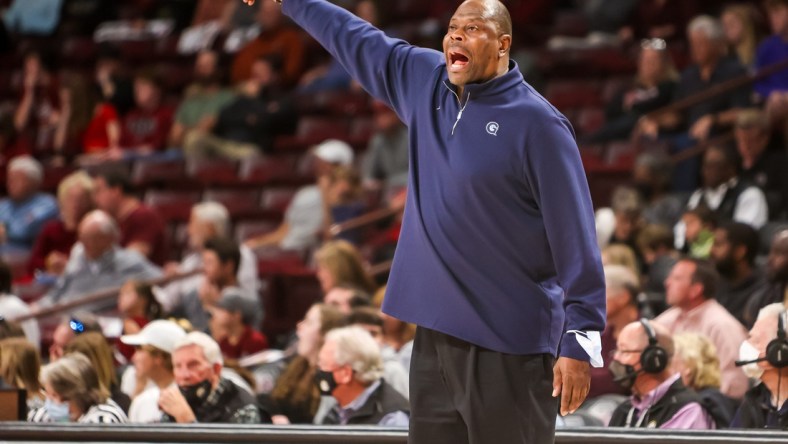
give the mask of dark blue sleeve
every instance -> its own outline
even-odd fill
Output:
[[[525,178],[532,190],[544,220],[544,225],[559,283],[564,291],[565,331],[595,331],[600,333],[604,330],[606,317],[605,300],[605,287],[600,254],[596,239],[594,213],[586,177],[572,130],[567,121],[559,116],[550,116],[529,131],[526,152]],[[565,333],[560,344],[560,355],[580,360],[589,361],[589,354],[581,348],[574,335]]]
[[[352,77],[358,81],[371,95],[391,106],[403,121],[409,121],[412,114],[411,106],[426,87],[425,81],[435,69],[443,63],[444,55],[437,51],[413,46],[404,41],[390,38],[381,31],[342,8],[332,4],[325,0],[283,0],[283,12],[304,29],[331,53]]]

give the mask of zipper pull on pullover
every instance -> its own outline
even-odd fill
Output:
[[[461,107],[458,113],[457,118],[452,128],[452,132],[451,133],[453,136],[457,125],[460,121],[464,110],[467,106],[469,102],[470,98],[470,93],[469,91],[466,101],[464,105],[462,105],[458,95],[458,102],[461,106]],[[456,92],[455,95],[456,97]]]

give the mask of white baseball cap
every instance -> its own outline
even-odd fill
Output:
[[[328,163],[337,164],[348,166],[352,165],[354,158],[354,154],[352,149],[349,144],[340,140],[330,139],[321,143],[314,148],[313,152],[315,156]]]
[[[180,339],[186,336],[186,332],[174,322],[166,320],[156,320],[149,323],[137,334],[120,336],[121,342],[128,345],[136,346],[149,345],[168,353],[172,353],[176,342]]]

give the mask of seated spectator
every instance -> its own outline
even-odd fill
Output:
[[[27,303],[12,293],[12,274],[11,270],[6,263],[0,261],[0,317],[4,320],[12,320],[16,318],[30,314],[31,310]],[[20,326],[24,332],[24,337],[38,349],[40,346],[40,331],[38,321],[34,318],[22,322]]]
[[[727,310],[714,299],[719,279],[717,273],[709,263],[695,259],[685,258],[676,263],[665,283],[666,289],[666,301],[670,308],[655,319],[654,323],[663,327],[672,335],[685,332],[702,334],[707,337],[716,347],[720,361],[722,374],[721,389],[722,393],[734,399],[740,399],[747,389],[747,379],[734,364],[739,346],[746,336],[746,329]]]
[[[671,366],[674,350],[673,341],[669,333],[658,325],[644,319],[629,324],[623,328],[619,335],[613,360],[610,366],[615,379],[623,386],[632,389],[632,396],[615,410],[609,424],[612,427],[626,427],[672,429],[713,429],[716,425],[703,407],[701,398],[694,392],[683,384],[681,375],[673,371]]]
[[[177,273],[188,273],[200,269],[203,265],[203,254],[206,241],[213,238],[230,236],[230,226],[231,222],[229,212],[222,204],[215,202],[201,202],[192,207],[187,228],[187,252],[179,263],[169,262],[165,268],[168,275],[173,275]],[[241,255],[237,278],[239,286],[251,294],[256,294],[260,286],[258,276],[257,259],[253,251],[245,245],[239,245]],[[168,311],[175,307],[184,296],[200,288],[204,279],[203,275],[198,275],[178,280],[164,287],[162,294],[165,298],[160,301]]]
[[[683,238],[677,236],[674,240],[676,245],[681,251],[694,258],[703,259],[708,259],[713,245],[714,236],[713,234],[718,224],[718,217],[705,205],[701,205],[693,209],[686,210],[682,216],[681,221],[673,230],[680,235],[683,229]]]
[[[186,332],[174,322],[166,320],[155,320],[147,325],[136,334],[125,335],[121,337],[121,342],[126,345],[133,346],[136,350],[132,359],[136,377],[139,383],[129,409],[129,418],[131,423],[154,423],[161,422],[162,412],[159,407],[159,399],[161,391],[176,386],[173,371],[172,359],[171,355],[177,342],[186,336]],[[147,385],[147,381],[153,381],[152,387]]]
[[[44,226],[36,239],[31,255],[28,270],[32,276],[37,270],[54,276],[62,274],[69,257],[70,252],[77,240],[77,228],[80,221],[95,206],[92,198],[93,188],[93,181],[88,174],[82,171],[78,171],[69,175],[59,183],[57,195],[60,218],[50,221]]]
[[[687,204],[687,209],[693,209],[702,205],[713,211],[720,222],[733,221],[746,223],[757,229],[765,225],[769,218],[769,211],[764,193],[756,186],[738,176],[736,155],[733,149],[719,146],[710,146],[703,155],[702,184],[690,197]]]
[[[253,249],[264,248],[278,248],[284,250],[303,251],[317,245],[318,241],[318,235],[323,224],[323,195],[318,184],[304,186],[299,189],[286,210],[284,220],[274,232],[258,237],[247,240],[246,245]],[[353,164],[354,154],[352,149],[347,143],[331,139],[323,142],[314,148],[312,152],[314,156],[313,168],[317,184],[324,177],[329,176],[333,170],[339,166],[349,166]]]
[[[227,359],[232,359],[236,360],[255,353],[268,349],[269,345],[267,337],[259,331],[259,325],[253,324],[259,305],[252,299],[236,292],[224,291],[219,301],[210,308],[211,318],[209,322],[211,335],[219,345],[223,356]]]
[[[79,243],[75,245],[64,272],[55,285],[39,302],[42,307],[77,299],[89,293],[112,288],[117,288],[130,279],[148,280],[160,277],[162,271],[134,250],[119,248],[118,243],[120,234],[117,226],[110,216],[99,210],[87,214],[80,223],[78,231]],[[115,308],[115,301],[107,300],[91,304],[92,310]]]
[[[123,323],[123,329],[122,331],[124,335],[131,335],[139,333],[149,322],[163,318],[165,314],[161,305],[158,301],[153,293],[152,285],[131,280],[123,284],[118,295],[118,311],[121,316]],[[118,344],[118,350],[126,359],[131,360],[134,353],[134,349],[122,343]]]
[[[105,161],[122,159],[123,155],[120,145],[121,131],[120,118],[116,109],[107,99],[97,101],[92,111],[92,117],[88,124],[82,137],[81,150],[83,154],[78,161],[83,164],[91,164],[100,163]]]
[[[757,49],[755,60],[755,68],[759,70],[776,63],[785,60],[788,55],[788,44],[785,39],[788,34],[788,21],[785,16],[788,12],[788,1],[782,0],[768,0],[764,2],[767,12],[772,35],[761,42]],[[754,83],[754,91],[767,103],[767,109],[773,118],[783,115],[788,99],[788,74],[784,69]]]
[[[770,304],[785,301],[788,290],[788,230],[782,230],[775,235],[772,242],[765,269],[766,284],[757,291],[751,295],[744,311],[744,316],[745,326],[752,326],[756,320],[756,316],[760,309]]]
[[[692,64],[683,71],[673,100],[681,100],[726,81],[743,76],[747,73],[736,59],[725,57],[726,50],[723,31],[719,21],[709,16],[700,16],[693,19],[687,30]],[[719,95],[714,98],[687,108],[684,112],[665,113],[654,119],[649,118],[642,121],[640,127],[642,134],[653,137],[665,131],[688,131],[673,141],[674,151],[682,151],[719,133],[723,128],[731,126],[735,122],[739,109],[749,106],[749,88],[740,88],[731,93]],[[697,185],[698,158],[694,157],[678,164],[674,173],[674,189],[678,191],[689,191]]]
[[[55,30],[59,23],[64,0],[16,0],[11,3],[9,8],[3,12],[2,18],[7,30],[16,33],[26,35],[51,35]]]
[[[369,141],[363,166],[363,176],[365,188],[382,191],[386,202],[407,186],[409,166],[409,139],[407,127],[400,120],[396,113],[382,102],[376,101],[373,104],[374,117],[374,132]]]
[[[261,56],[276,56],[280,58],[283,66],[281,75],[282,85],[287,88],[293,87],[301,76],[304,62],[305,48],[302,37],[298,31],[286,23],[279,5],[263,1],[257,14],[257,20],[261,28],[261,33],[238,52],[232,66],[232,83],[238,83],[251,77],[253,63]]]
[[[323,230],[329,238],[331,234],[331,227],[335,224],[340,224],[344,222],[363,215],[367,209],[367,203],[364,198],[364,194],[359,174],[353,167],[339,166],[333,170],[330,176],[323,177],[319,184],[323,198]],[[359,229],[351,229],[338,234],[333,238],[347,241],[355,245],[361,244],[361,233]]]
[[[218,344],[207,335],[201,332],[191,332],[174,343],[172,355],[172,362],[176,386],[171,386],[161,390],[158,404],[163,413],[162,422],[191,423],[197,422],[206,423],[229,423],[258,424],[262,422],[264,417],[251,394],[241,389],[237,385],[221,376],[223,361]]]
[[[192,158],[216,157],[234,159],[243,159],[258,156],[264,153],[272,153],[274,136],[295,130],[297,118],[294,107],[288,97],[282,94],[279,85],[280,62],[272,57],[261,57],[252,64],[251,77],[238,85],[239,93],[234,100],[223,107],[218,114],[217,121],[211,132],[198,137],[189,137],[183,149],[187,157]]]
[[[21,93],[13,115],[13,126],[15,136],[5,156],[9,158],[20,155],[42,155],[51,153],[54,146],[54,137],[59,120],[58,113],[61,107],[58,80],[55,74],[54,64],[51,56],[41,51],[28,51],[24,56],[22,76],[12,81],[12,86]]]
[[[681,199],[671,193],[671,185],[672,165],[668,156],[658,152],[645,152],[636,158],[632,177],[633,181],[633,187],[638,190],[643,201],[642,216],[646,223],[672,226],[676,224],[681,216],[683,205]]]
[[[87,332],[79,334],[65,346],[64,351],[66,355],[76,353],[80,353],[89,359],[98,376],[99,384],[109,391],[111,399],[127,413],[131,402],[131,398],[120,390],[118,378],[114,364],[113,351],[103,334],[99,332]]]
[[[753,228],[746,224],[731,222],[722,225],[715,230],[714,237],[710,258],[720,276],[720,283],[716,296],[717,301],[742,323],[746,323],[744,315],[746,306],[753,294],[759,290],[765,283],[763,277],[754,262],[759,250],[759,239],[758,234]]]
[[[619,186],[613,191],[610,208],[602,208],[596,212],[596,227],[599,245],[602,249],[611,244],[621,244],[629,246],[638,255],[637,247],[635,241],[638,231],[643,223],[642,215],[643,203],[639,194],[633,187]],[[640,263],[643,259],[638,257]]]
[[[767,351],[774,341],[783,341],[786,325],[785,305],[781,302],[767,305],[759,310],[756,321],[750,331],[747,339],[741,345],[739,358],[742,362],[742,369],[747,376],[758,380],[758,384],[748,390],[731,423],[731,429],[788,429],[788,405],[785,401],[788,397],[788,384],[781,384],[782,377],[787,373],[784,351],[784,342],[776,342],[772,354]]]
[[[43,407],[46,397],[39,380],[40,366],[40,354],[37,348],[27,340],[23,338],[7,338],[0,341],[0,378],[6,386],[25,390],[27,398],[26,403],[28,412]]]
[[[623,328],[639,318],[637,295],[639,286],[637,276],[633,274],[631,270],[621,265],[606,265],[604,269],[606,292],[606,326],[601,336],[602,356],[610,356],[615,350],[617,340]],[[629,395],[626,388],[616,384],[609,369],[611,361],[609,359],[606,366],[598,368],[591,368],[591,388],[586,398],[592,399],[599,396],[613,394]]]
[[[381,312],[381,316],[383,320],[383,340],[385,347],[396,353],[405,370],[409,372],[413,346],[416,330],[415,324],[408,323]],[[380,287],[373,297],[373,306],[379,309],[382,307],[386,287]]]
[[[133,192],[133,187],[127,174],[120,171],[105,171],[96,176],[94,183],[94,197],[97,208],[109,214],[118,224],[120,231],[119,243],[124,248],[138,252],[155,264],[160,266],[165,263],[168,255],[166,234],[164,221],[158,213],[143,203]]]
[[[195,61],[195,83],[188,88],[183,100],[176,111],[173,124],[170,131],[169,144],[173,147],[182,147],[192,138],[197,138],[209,133],[214,129],[219,111],[235,98],[235,93],[225,87],[222,81],[218,66],[218,54],[211,51],[204,51],[199,53]]]
[[[331,330],[344,324],[344,316],[333,307],[323,304],[315,304],[307,312],[304,317],[297,325],[296,333],[298,340],[296,347],[296,355],[288,364],[274,385],[270,396],[263,396],[260,400],[266,410],[271,413],[274,424],[312,424],[321,402],[320,394],[314,380],[317,369],[318,354],[323,344],[326,333]]]
[[[336,286],[349,286],[366,292],[370,294],[376,290],[376,286],[372,278],[365,269],[363,260],[359,252],[352,244],[342,240],[325,243],[314,255],[317,277],[320,282],[322,291],[325,295]]]
[[[732,4],[725,7],[720,15],[720,20],[723,27],[726,41],[729,53],[737,58],[741,65],[748,68],[753,67],[755,63],[756,48],[761,38],[757,22],[761,20],[760,14],[757,8],[750,4]]]
[[[249,301],[250,313],[250,325],[261,325],[263,314],[259,299],[256,292],[250,292],[239,287],[237,279],[241,255],[238,244],[228,238],[214,237],[205,241],[202,253],[203,273],[202,285],[188,294],[171,310],[171,314],[176,317],[189,319],[195,330],[208,331],[210,314],[208,309],[218,303],[223,296],[232,293],[241,295]]]
[[[657,224],[648,224],[638,234],[636,241],[638,249],[641,253],[647,271],[645,275],[643,290],[647,293],[660,293],[664,294],[665,290],[664,286],[664,282],[673,266],[674,266],[679,257],[679,253],[674,249],[674,236],[672,230],[666,226]]]
[[[123,65],[123,59],[120,50],[111,45],[102,45],[96,58],[95,77],[95,81],[100,91],[100,101],[106,102],[112,105],[121,116],[126,114],[134,105],[134,101],[133,84],[125,74],[129,71]]]
[[[692,333],[681,333],[673,337],[674,347],[673,370],[681,375],[682,382],[687,387],[695,391],[701,399],[704,407],[714,420],[717,429],[728,428],[731,421],[737,405],[735,401],[722,394],[719,390],[721,380],[719,359],[714,345],[704,336]]]
[[[64,317],[54,330],[52,338],[52,343],[49,348],[49,361],[53,362],[63,357],[65,353],[65,349],[69,342],[74,339],[77,335],[87,332],[100,332],[102,331],[97,319],[93,314],[85,311],[80,311]]]
[[[386,345],[383,338],[383,320],[381,311],[377,308],[367,306],[365,307],[356,307],[347,315],[346,322],[346,326],[357,326],[367,331],[380,347],[380,353],[383,364],[383,377],[388,384],[408,400],[409,398],[409,378],[407,369],[402,364],[397,353]]]
[[[143,155],[167,149],[168,136],[172,125],[174,112],[172,107],[163,103],[160,78],[151,73],[142,72],[134,77],[134,94],[135,106],[124,117],[122,122],[120,146],[128,153]]]
[[[788,177],[785,173],[788,169],[788,155],[785,150],[775,149],[769,146],[771,132],[768,118],[762,111],[755,109],[749,109],[741,112],[736,122],[735,133],[737,150],[741,158],[741,171],[738,175],[741,179],[759,187],[764,192],[769,208],[770,219],[777,219],[788,211]]]
[[[9,253],[20,251],[27,252],[32,248],[35,240],[46,223],[58,216],[58,210],[56,200],[50,195],[39,191],[43,180],[43,169],[40,163],[30,156],[22,156],[14,159],[8,164],[6,184],[8,197],[0,201],[0,252]]]
[[[125,413],[109,396],[107,389],[101,385],[97,373],[89,359],[80,353],[72,353],[43,367],[41,373],[41,381],[47,396],[44,407],[29,414],[29,420],[33,422],[71,422],[97,424],[118,423],[127,423],[128,419]]]
[[[607,105],[605,111],[605,123],[602,128],[587,138],[587,142],[594,144],[628,139],[640,118],[652,111],[656,110],[669,104],[673,91],[677,85],[678,75],[672,61],[671,54],[667,49],[667,43],[661,39],[650,39],[642,41],[637,66],[637,74],[632,85],[627,90],[619,92]]]
[[[318,371],[316,378],[321,394],[334,397],[339,404],[330,411],[323,420],[322,424],[361,425],[359,424],[405,427],[408,423],[409,405],[406,399],[383,379],[383,367],[378,346],[366,331],[357,327],[348,327],[333,330],[327,333],[325,342],[320,351],[318,361]]]

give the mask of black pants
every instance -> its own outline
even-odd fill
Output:
[[[415,338],[410,373],[410,397],[411,407],[409,444],[511,444],[515,443],[532,444],[553,443],[558,400],[551,396],[554,357],[548,354],[521,356],[495,352],[435,331],[419,327]]]

